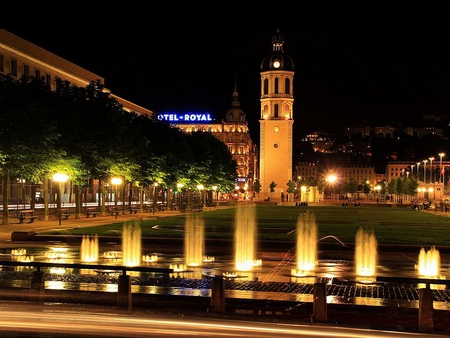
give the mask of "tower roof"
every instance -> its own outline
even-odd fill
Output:
[[[231,107],[227,112],[226,117],[226,122],[245,122],[246,118],[245,114],[241,108],[240,109],[239,96],[237,91],[235,87],[232,98]]]
[[[276,29],[276,34],[272,38],[272,53],[266,56],[262,61],[260,67],[260,71],[279,70],[283,70],[294,71],[294,63],[291,57],[284,53],[284,37],[281,33],[280,29]],[[276,68],[276,61],[280,62]]]

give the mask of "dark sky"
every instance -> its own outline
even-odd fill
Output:
[[[0,23],[1,27],[105,78],[105,86],[115,94],[158,113],[170,111],[183,112],[190,111],[211,112],[217,121],[223,119],[230,106],[235,83],[238,91],[241,107],[247,115],[252,135],[259,137],[260,85],[259,65],[263,58],[271,52],[271,38],[278,27],[285,38],[285,51],[295,61],[294,92],[294,127],[298,136],[317,130],[342,130],[343,125],[358,124],[364,121],[384,123],[424,114],[450,113],[450,47],[448,29],[438,23],[414,21],[408,23],[366,22],[362,20],[357,24],[324,21],[311,23],[296,21],[277,22],[268,20],[255,24],[240,24],[239,20],[175,20],[167,20],[160,24],[127,21],[117,24],[81,24],[80,19],[74,24],[26,26],[19,22],[10,25]]]

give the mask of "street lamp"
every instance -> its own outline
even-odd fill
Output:
[[[58,215],[59,225],[61,225],[62,216],[61,213],[61,184],[66,182],[68,180],[69,176],[63,173],[55,173],[53,176],[53,181],[58,182],[57,204],[58,211]]]
[[[111,180],[111,184],[115,186],[115,194],[114,198],[115,202],[115,219],[117,219],[118,215],[118,208],[117,204],[118,200],[118,187],[121,183],[122,185],[122,179],[119,177],[113,177]]]
[[[326,181],[333,186],[335,185],[333,184],[337,181],[337,177],[334,174],[330,174],[326,177]],[[330,193],[333,194],[333,192]]]
[[[445,154],[444,153],[440,153],[438,154],[440,158],[440,164],[439,168],[440,170],[440,174],[441,180],[440,178],[441,183],[444,183],[444,171],[442,167],[442,159],[444,155],[445,157]]]
[[[428,161],[427,160],[423,160],[424,166],[424,183],[426,183],[426,164]]]
[[[156,207],[157,207],[157,192],[158,182],[155,182],[154,185],[154,189],[153,206],[153,215],[154,215]]]
[[[429,158],[430,162],[430,183],[433,183],[434,178],[433,177],[433,170],[432,163],[434,159],[434,157],[431,157]]]
[[[179,209],[181,212],[182,202],[182,195],[181,190],[184,186],[184,184],[182,183],[177,183],[178,196],[179,202]]]
[[[204,190],[204,186],[202,184],[198,184],[197,187],[197,188],[199,191],[201,196],[202,206],[203,208],[204,204],[204,196],[203,192]]]

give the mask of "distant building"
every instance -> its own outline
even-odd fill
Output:
[[[237,174],[235,182],[235,189],[240,192],[241,197],[250,197],[253,187],[255,181],[258,176],[258,148],[253,142],[250,135],[246,115],[240,107],[239,98],[236,88],[232,97],[231,107],[227,112],[224,120],[220,123],[209,123],[213,121],[211,117],[207,115],[203,119],[201,114],[198,115],[198,119],[191,119],[187,121],[183,116],[159,114],[158,118],[166,120],[174,127],[181,129],[183,132],[188,133],[200,131],[212,133],[216,138],[225,143],[237,164]]]

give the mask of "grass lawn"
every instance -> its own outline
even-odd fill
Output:
[[[351,205],[347,207],[327,205],[309,206],[281,206],[262,204],[256,204],[255,210],[258,238],[264,240],[296,240],[295,231],[300,215],[305,213],[314,218],[318,229],[318,237],[333,236],[346,243],[354,243],[357,230],[361,227],[368,230],[373,230],[379,244],[406,244],[427,246],[450,246],[450,217],[440,216],[431,212],[416,211],[407,207],[395,208],[388,206],[374,206],[362,205],[358,208]],[[236,212],[236,206],[232,208],[200,212],[192,214],[205,222],[205,238],[233,238]],[[155,220],[131,221],[140,223],[143,237],[184,237],[183,231],[186,218],[189,214],[182,214]],[[45,234],[60,234],[69,235],[97,234],[101,236],[121,236],[122,230],[125,223],[119,222],[106,225],[61,231],[52,231]]]

